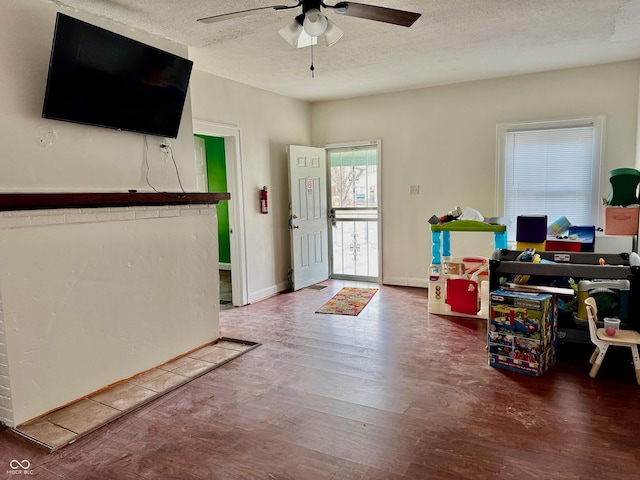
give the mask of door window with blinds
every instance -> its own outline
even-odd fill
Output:
[[[593,117],[584,119],[531,123],[504,124],[498,125],[499,164],[498,195],[498,208],[510,224],[508,231],[509,240],[515,240],[516,219],[520,215],[547,215],[548,224],[565,215],[574,226],[596,225],[598,218],[600,194],[599,195],[604,117]]]

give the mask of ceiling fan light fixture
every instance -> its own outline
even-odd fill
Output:
[[[297,41],[296,48],[302,48],[317,44],[318,42],[318,37],[313,37],[309,35],[303,30],[301,30],[300,34]]]
[[[303,24],[304,31],[311,36],[319,36],[323,34],[326,30],[328,25],[328,21],[327,17],[322,14],[319,10],[315,9],[311,9],[306,12]]]
[[[328,21],[327,28],[322,36],[327,46],[331,46],[341,39],[344,33],[344,31],[333,22],[327,18]]]
[[[283,39],[293,47],[297,47],[300,36],[303,31],[302,25],[295,19],[290,22],[284,27],[279,30],[279,33]]]

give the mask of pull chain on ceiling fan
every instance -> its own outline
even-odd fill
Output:
[[[339,2],[334,5],[327,5],[321,0],[298,0],[297,4],[292,6],[284,5],[274,5],[232,12],[198,19],[198,21],[205,23],[213,23],[260,13],[264,10],[286,10],[301,7],[303,11],[288,24],[278,31],[285,41],[294,47],[299,48],[311,45],[311,67],[312,77],[314,72],[313,59],[313,45],[318,43],[318,38],[322,38],[327,46],[332,46],[342,37],[344,32],[334,23],[321,12],[321,8],[328,8],[339,14],[408,27],[412,26],[421,14],[407,11],[377,6],[344,1]]]

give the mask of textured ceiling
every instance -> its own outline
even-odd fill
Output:
[[[277,11],[267,9],[261,14],[209,24],[197,22],[199,18],[235,11],[278,4],[295,5],[295,0],[54,0],[57,4],[97,15],[187,45],[198,69],[229,79],[294,98],[310,101],[347,98],[399,90],[626,60],[640,58],[640,0],[365,0],[365,3],[422,13],[421,18],[410,28],[341,15],[327,8],[322,11],[346,33],[333,47],[319,46],[313,48],[315,77],[310,76],[311,48],[294,49],[281,38],[277,31],[300,13],[301,9]]]

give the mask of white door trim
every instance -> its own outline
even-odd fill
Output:
[[[232,286],[232,302],[235,307],[249,304],[248,297],[246,243],[245,214],[243,196],[243,167],[240,134],[240,128],[235,126],[220,124],[193,119],[193,134],[224,138],[226,165],[227,184],[229,188],[231,197],[229,203],[230,245]]]

